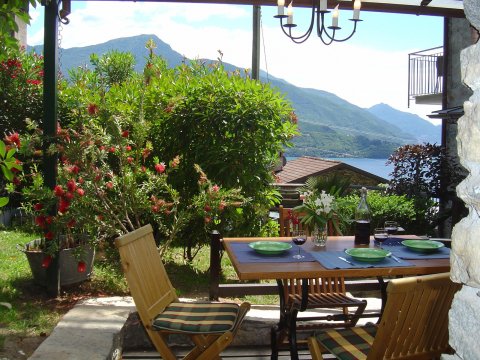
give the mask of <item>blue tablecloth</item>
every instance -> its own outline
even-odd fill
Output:
[[[342,251],[320,251],[316,252],[311,252],[311,255],[323,266],[328,269],[345,269],[362,268],[385,267],[394,267],[413,266],[410,262],[404,260],[400,260],[400,263],[388,257],[378,262],[365,262],[356,260],[351,257]],[[353,265],[346,262],[338,258],[343,257],[350,261]]]
[[[237,258],[240,263],[270,262],[275,263],[300,262],[310,262],[315,261],[311,253],[307,252],[300,247],[300,254],[305,257],[301,259],[296,259],[292,256],[298,253],[298,246],[292,243],[293,247],[286,251],[281,254],[275,255],[266,255],[258,253],[254,250],[250,248],[247,242],[231,242],[230,245]]]

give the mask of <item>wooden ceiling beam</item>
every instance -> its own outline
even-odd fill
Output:
[[[421,6],[421,0],[418,0],[416,5],[381,2],[377,2],[363,1],[361,11],[407,14],[447,17],[454,18],[464,18],[465,16],[463,9],[429,6]],[[276,0],[121,0],[119,1],[138,2],[160,2],[199,3],[245,5],[276,6]],[[313,0],[295,0],[294,7],[311,7]],[[345,1],[340,1],[341,8],[346,9],[353,8],[353,1]],[[334,0],[328,0],[328,6],[330,9],[335,7],[339,2]],[[95,0],[98,1],[112,1],[110,0]],[[78,1],[89,1],[87,0],[75,0]]]

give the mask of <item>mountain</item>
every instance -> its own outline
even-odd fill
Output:
[[[418,132],[410,130],[421,126],[420,122],[427,122],[413,114],[403,113],[392,108],[376,113],[374,107],[370,109],[363,109],[350,103],[334,94],[321,90],[297,87],[283,80],[261,71],[260,80],[264,82],[269,82],[291,101],[299,120],[299,128],[302,134],[293,140],[294,146],[286,150],[286,156],[300,156],[305,155],[325,157],[347,157],[386,158],[398,147],[407,143],[416,143]],[[90,54],[94,53],[100,56],[111,50],[115,50],[132,53],[137,61],[135,69],[141,72],[146,62],[147,51],[145,47],[146,42],[151,39],[156,43],[155,53],[162,56],[172,68],[186,61],[185,57],[175,51],[167,44],[154,35],[139,35],[131,37],[115,39],[101,44],[59,50],[61,70],[68,79],[68,70],[80,66],[91,68],[89,60]],[[232,64],[224,63],[225,70],[231,71],[238,68]],[[41,54],[43,47],[37,46],[32,49]]]
[[[426,142],[433,143],[441,143],[441,125],[434,125],[428,121],[423,119],[417,115],[405,112],[402,112],[382,103],[367,109],[370,113],[390,124],[400,127],[406,132],[415,138],[420,143]]]

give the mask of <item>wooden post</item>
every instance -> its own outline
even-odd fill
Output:
[[[222,246],[220,241],[221,237],[220,233],[216,230],[213,230],[211,234],[210,253],[210,285],[209,296],[210,300],[218,300],[219,294],[219,281],[221,270],[221,259],[220,255],[221,247]]]
[[[45,137],[50,138],[56,135],[57,129],[57,98],[58,94],[57,87],[58,59],[58,6],[56,0],[45,0],[41,3],[45,6],[44,27],[44,80],[43,103],[44,113],[42,127]],[[47,150],[49,143],[45,141],[43,150],[44,155],[43,160],[43,174],[45,185],[52,189],[55,187],[57,174],[57,156],[48,154]],[[46,271],[47,283],[47,293],[53,297],[57,297],[60,292],[59,253],[57,253]],[[49,209],[54,214],[57,209]]]

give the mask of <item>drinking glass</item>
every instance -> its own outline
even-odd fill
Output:
[[[384,227],[387,232],[389,239],[390,235],[391,235],[396,233],[398,229],[398,225],[397,222],[393,221],[385,221]]]
[[[297,245],[298,249],[298,253],[293,256],[293,258],[297,259],[301,259],[305,257],[304,256],[300,254],[300,246],[304,244],[306,242],[307,238],[307,237],[304,231],[300,230],[297,230],[292,233],[292,241]]]
[[[375,228],[374,231],[374,242],[375,246],[380,246],[388,237],[388,233],[385,228]]]

